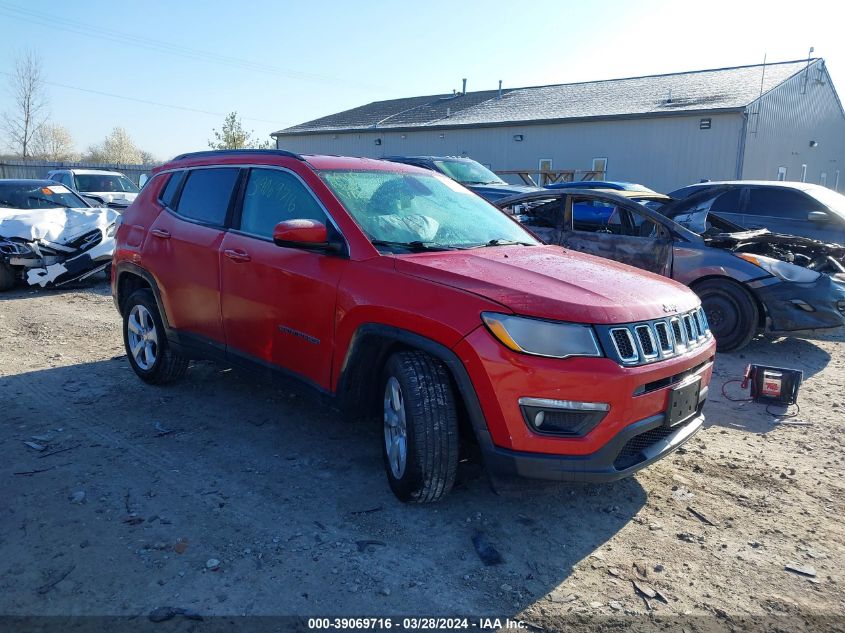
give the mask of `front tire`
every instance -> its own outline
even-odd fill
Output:
[[[717,351],[728,352],[736,351],[746,346],[757,332],[759,320],[759,310],[755,301],[748,291],[738,283],[728,280],[710,279],[695,285],[693,289],[699,296],[712,332],[717,342]]]
[[[188,360],[170,348],[154,296],[149,289],[141,289],[134,292],[128,299],[124,308],[123,331],[125,348],[131,367],[140,378],[149,384],[163,384],[177,380],[185,374],[188,366]]]
[[[389,484],[395,495],[403,502],[418,503],[434,502],[450,491],[454,483],[458,461],[458,429],[456,401],[448,370],[440,361],[425,353],[416,351],[394,353],[386,363],[382,381],[383,391],[384,429],[383,456]]]

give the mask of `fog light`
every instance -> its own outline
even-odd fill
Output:
[[[525,397],[518,400],[524,418],[529,427],[536,433],[566,437],[576,437],[585,435],[603,420],[610,408],[609,404],[603,403],[568,401]]]
[[[837,307],[838,311],[844,315],[845,315],[845,300],[839,300],[837,303]]]

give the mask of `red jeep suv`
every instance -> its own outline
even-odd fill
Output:
[[[185,154],[158,168],[121,220],[112,270],[112,292],[124,322],[124,339],[130,365],[142,380],[158,385],[184,376],[190,359],[217,359],[298,379],[331,399],[344,413],[383,420],[383,456],[390,487],[402,501],[436,501],[452,487],[459,458],[459,438],[478,443],[490,474],[562,480],[607,481],[627,476],[676,449],[703,425],[702,409],[712,372],[715,344],[696,294],[676,282],[608,260],[545,245],[497,208],[445,176],[420,168],[377,160],[331,156],[302,156],[279,150],[233,150]]]

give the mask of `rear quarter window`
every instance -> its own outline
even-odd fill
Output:
[[[162,204],[168,208],[175,209],[176,198],[182,183],[184,180],[186,173],[185,171],[178,171],[167,176],[168,180],[159,198]]]
[[[239,173],[239,168],[210,168],[189,171],[177,203],[176,212],[183,217],[203,223],[219,226],[224,224]]]

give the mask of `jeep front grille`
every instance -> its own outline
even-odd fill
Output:
[[[609,355],[622,364],[627,366],[644,364],[679,355],[703,345],[713,337],[703,311],[700,307],[681,315],[643,322],[617,325],[596,328],[609,351]]]

